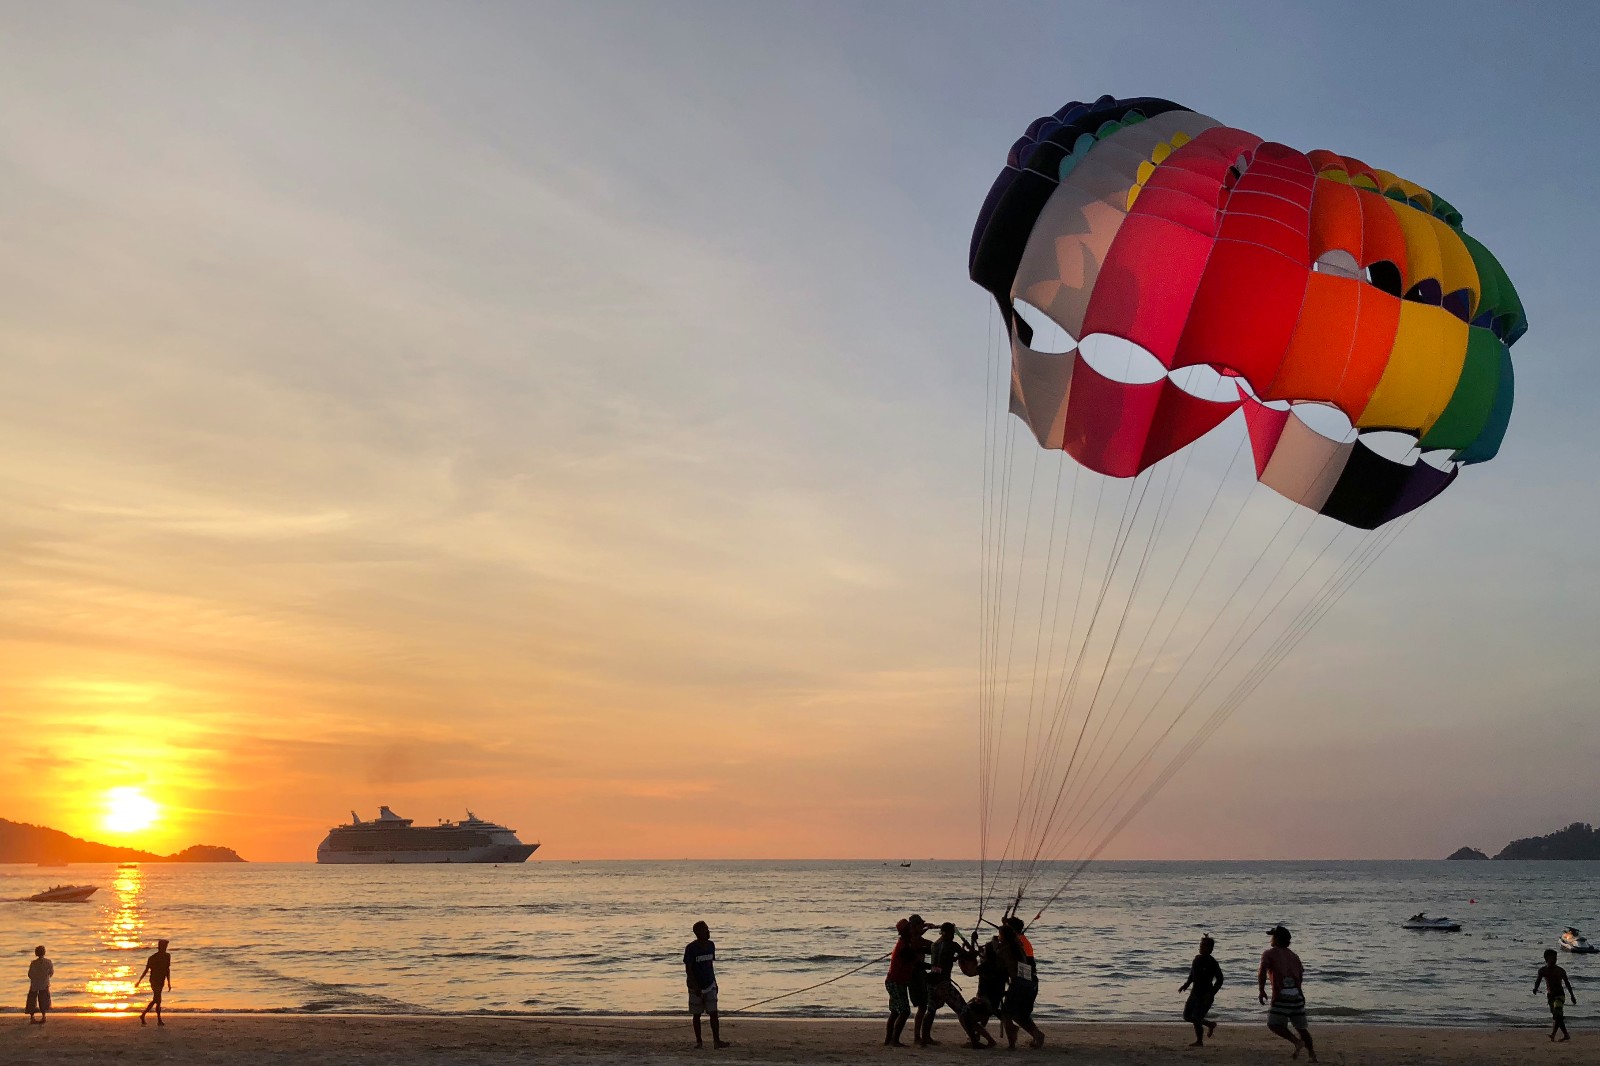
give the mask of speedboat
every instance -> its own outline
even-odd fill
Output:
[[[26,898],[28,902],[57,903],[80,902],[85,901],[98,890],[97,886],[59,885]]]
[[[1559,939],[1560,947],[1566,951],[1579,954],[1589,954],[1600,953],[1600,948],[1593,944],[1574,927],[1568,927]]]
[[[1460,931],[1462,925],[1458,922],[1444,917],[1429,918],[1424,912],[1420,912],[1401,924],[1403,928],[1411,930],[1453,932]]]

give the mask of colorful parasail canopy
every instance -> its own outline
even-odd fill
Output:
[[[1512,345],[1527,329],[1523,307],[1500,262],[1465,230],[1455,207],[1419,185],[1330,150],[1301,153],[1158,98],[1104,98],[1089,104],[1075,102],[1033,123],[1013,147],[978,216],[969,257],[970,276],[997,299],[1012,345],[1011,407],[1044,447],[1062,449],[1088,469],[1126,479],[1193,443],[1242,407],[1260,482],[1304,506],[1357,528],[1373,529],[1422,505],[1449,486],[1462,466],[1493,459],[1507,430],[1513,399]],[[1123,380],[1091,364],[1083,342],[1109,336],[1136,345],[1161,365],[1155,380]],[[1197,395],[1173,371],[1208,366],[1225,378],[1224,398]],[[1036,350],[1028,313],[1043,317],[1073,339],[1066,352]],[[1334,408],[1348,418],[1352,432],[1329,437],[1302,416],[1308,404]],[[1392,459],[1369,444],[1371,434],[1398,431],[1415,439],[1412,455]]]

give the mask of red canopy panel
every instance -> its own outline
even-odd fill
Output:
[[[1269,386],[1278,371],[1295,329],[1311,273],[1305,266],[1260,245],[1219,239],[1207,264],[1172,365],[1176,367],[1207,364],[1230,368],[1246,379],[1258,394]]]
[[[1194,397],[1166,378],[1150,383],[1121,383],[1098,373],[1078,353],[1067,398],[1062,447],[1081,464],[1097,472],[1114,477],[1131,477],[1211,431],[1240,406],[1240,400],[1217,402]]]
[[[1171,365],[1214,240],[1190,227],[1151,215],[1130,215],[1117,231],[1096,281],[1083,322],[1083,336],[1106,334],[1126,339],[1152,353],[1165,367]]]

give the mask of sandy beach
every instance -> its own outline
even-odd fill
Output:
[[[58,1066],[81,1063],[276,1063],[301,1065],[364,1063],[496,1063],[533,1058],[556,1063],[638,1064],[714,1060],[727,1063],[845,1063],[970,1060],[975,1056],[1014,1060],[1002,1049],[976,1054],[954,1043],[954,1024],[943,1022],[944,1045],[928,1050],[882,1048],[880,1025],[869,1020],[800,1021],[728,1018],[723,1035],[736,1046],[718,1052],[694,1049],[686,1018],[674,1026],[663,1019],[581,1019],[174,1015],[165,1028],[140,1027],[134,1017],[56,1015],[46,1026],[29,1026],[23,1016],[10,1014],[0,1017],[0,1060],[12,1066]],[[1569,1043],[1551,1046],[1540,1029],[1428,1029],[1328,1024],[1315,1030],[1322,1063],[1410,1066],[1593,1062],[1598,1049],[1593,1035],[1580,1029]],[[1015,1060],[1052,1059],[1092,1066],[1127,1066],[1156,1063],[1254,1064],[1289,1059],[1289,1048],[1256,1024],[1225,1026],[1205,1049],[1186,1048],[1189,1030],[1183,1025],[1082,1024],[1049,1026],[1050,1046],[1038,1051],[1018,1050]]]

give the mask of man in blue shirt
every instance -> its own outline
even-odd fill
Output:
[[[697,921],[692,928],[696,938],[687,945],[684,952],[684,960],[689,998],[697,1047],[703,1047],[701,1014],[709,1014],[714,1049],[726,1048],[732,1045],[720,1039],[718,1008],[718,990],[714,968],[716,948],[705,921]]]

